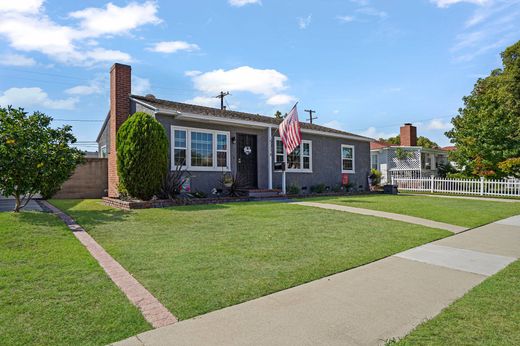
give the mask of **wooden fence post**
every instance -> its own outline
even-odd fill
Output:
[[[434,193],[434,177],[432,174],[430,178],[431,185],[430,187],[431,193]]]
[[[480,177],[480,195],[483,196],[484,194],[484,177]]]

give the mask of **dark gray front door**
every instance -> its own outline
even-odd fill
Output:
[[[237,134],[237,173],[239,177],[248,188],[252,188],[254,189],[258,187],[257,176],[257,136],[248,134]]]

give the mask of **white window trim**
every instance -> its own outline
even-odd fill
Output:
[[[99,153],[101,156],[101,158],[107,158],[108,156],[107,146],[105,145],[104,145],[100,147],[100,153]],[[103,156],[103,149],[105,149],[105,152],[106,156]]]
[[[198,128],[186,127],[182,127],[171,125],[171,171],[176,169],[174,158],[175,148],[175,130],[186,131],[186,165],[181,168],[192,171],[205,171],[228,172],[231,170],[230,132]],[[213,150],[213,166],[211,167],[191,166],[191,132],[196,132],[212,134],[213,144],[212,146]],[[226,135],[227,143],[226,142],[227,149],[225,150],[226,154],[226,167],[217,167],[217,152],[224,152],[224,150],[217,150],[217,135],[219,134]]]
[[[355,173],[355,147],[354,145],[350,145],[342,144],[341,146],[340,153],[341,165],[342,173]],[[345,148],[351,148],[352,150],[352,170],[343,170],[343,161],[344,159],[342,155],[343,151],[343,148],[347,147]]]
[[[302,140],[301,146],[304,142],[309,144],[309,168],[307,169],[302,168],[298,169],[289,169],[288,167],[286,171],[288,172],[301,173],[313,173],[313,160],[312,141],[310,140]],[[281,137],[275,137],[274,146],[274,154],[273,156],[275,160],[278,155],[276,151],[276,147],[277,141],[281,141]],[[287,154],[284,146],[283,148],[283,152],[284,162],[287,168],[287,166]],[[303,155],[300,155],[300,167],[303,167]],[[274,171],[280,173],[282,173],[279,171]]]

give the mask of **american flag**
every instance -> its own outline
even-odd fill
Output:
[[[298,119],[297,104],[295,104],[291,111],[288,114],[283,121],[279,126],[279,133],[283,143],[285,149],[287,154],[291,153],[302,143],[302,138],[299,120]]]

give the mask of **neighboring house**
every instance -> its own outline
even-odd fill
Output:
[[[382,172],[382,182],[391,182],[391,177],[411,177],[409,178],[436,176],[438,165],[448,163],[448,151],[438,148],[439,149],[425,148],[417,145],[417,129],[409,123],[405,123],[400,129],[400,137],[401,145],[393,145],[389,143],[378,141],[371,142],[371,167]]]
[[[151,114],[164,126],[169,142],[169,160],[171,170],[184,163],[185,167],[192,175],[190,183],[190,190],[209,193],[215,188],[221,188],[219,182],[223,174],[228,172],[239,175],[250,189],[275,189],[281,187],[282,173],[274,170],[275,162],[285,162],[287,167],[287,186],[295,185],[307,193],[313,185],[324,184],[332,189],[342,183],[343,174],[347,174],[349,181],[358,189],[367,189],[367,179],[370,169],[370,138],[313,124],[301,123],[303,142],[292,154],[286,155],[277,130],[280,120],[273,117],[234,111],[224,110],[158,99],[151,95],[141,96],[131,94],[131,66],[116,63],[110,70],[110,111],[97,139],[100,156],[108,156],[109,196],[118,196],[115,139],[117,130],[130,114],[139,111]]]

